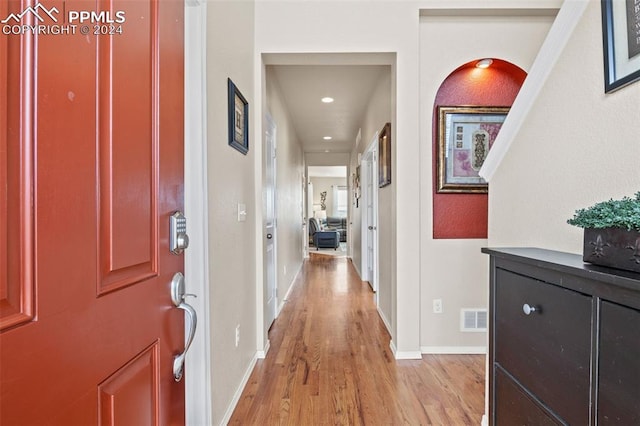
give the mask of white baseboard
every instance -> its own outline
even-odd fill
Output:
[[[422,354],[486,354],[487,352],[485,346],[424,346],[420,348]]]
[[[390,335],[392,336],[391,328],[390,324],[388,320],[378,305],[377,310],[377,311],[379,315],[389,334]]]
[[[486,414],[485,413],[482,417],[481,424],[481,426],[488,426],[488,419]]]
[[[422,353],[419,351],[398,351],[392,338],[390,342],[390,347],[394,356],[395,360],[408,359],[421,359]],[[378,305],[377,311],[382,321],[390,335],[393,336],[390,324],[383,312],[382,312]]]
[[[398,360],[411,360],[422,359],[422,353],[419,351],[397,351],[396,349],[395,355],[395,359]]]
[[[285,304],[287,301],[294,286],[294,284],[298,276],[302,270],[303,264],[301,264],[298,270],[291,281],[289,285],[289,287],[285,295],[282,300],[279,304],[276,315],[276,317],[278,317]]]
[[[270,340],[267,340],[267,342],[265,348],[262,350],[258,350],[256,354],[256,358],[259,359],[265,359],[268,352],[270,348]]]
[[[389,344],[395,359],[398,360],[421,359],[422,355],[420,351],[398,351],[394,341],[392,339]]]
[[[258,357],[256,352],[249,365],[243,377],[241,382],[236,391],[228,408],[225,413],[224,417],[220,423],[220,426],[224,426],[228,424],[233,413],[238,403],[244,389],[252,373],[257,361]]]
[[[297,281],[298,276],[301,272],[304,265],[301,263],[298,270],[294,275],[290,283],[289,288],[283,299],[285,301],[287,301],[294,286],[296,279]]]
[[[360,280],[362,281],[362,275],[360,271],[355,262],[354,263],[352,258],[351,261],[353,267],[357,273]]]

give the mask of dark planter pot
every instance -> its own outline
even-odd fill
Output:
[[[637,272],[640,272],[640,232],[636,231],[630,231],[618,228],[605,228],[601,229],[584,229],[584,239],[583,258],[584,262],[620,269]]]

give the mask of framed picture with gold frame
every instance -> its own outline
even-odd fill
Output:
[[[386,123],[381,131],[380,131],[378,139],[378,160],[379,188],[385,187],[391,183],[391,123]]]
[[[437,171],[437,193],[488,193],[488,184],[478,173],[509,111],[509,107],[463,106],[440,106],[438,110]]]

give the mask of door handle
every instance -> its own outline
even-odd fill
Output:
[[[266,236],[267,239],[272,239],[272,234],[270,233],[269,232]]]
[[[177,272],[174,276],[171,283],[171,297],[172,301],[177,308],[184,310],[189,318],[189,331],[184,351],[178,355],[174,356],[173,371],[175,381],[178,382],[182,380],[184,369],[184,363],[187,352],[194,339],[197,325],[197,315],[195,309],[183,300],[188,296],[198,297],[195,294],[185,294],[185,281],[184,276],[181,272]]]

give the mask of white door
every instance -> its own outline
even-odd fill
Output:
[[[308,235],[310,231],[309,224],[309,219],[314,217],[313,202],[313,195],[314,193],[313,184],[307,175],[308,184],[307,182],[307,193],[306,191],[307,197],[307,228],[306,230],[307,234],[307,241],[305,245],[306,247],[306,257],[308,257],[309,251],[309,240]]]
[[[307,199],[307,177],[303,174],[302,178],[301,197],[302,203],[301,207],[302,233],[302,244],[303,250],[302,254],[304,258],[308,257],[308,221],[307,208],[308,204]]]
[[[377,230],[378,194],[377,165],[377,133],[369,149],[365,152],[362,163],[364,202],[363,233],[365,265],[365,274],[374,292],[378,289],[377,268],[378,263],[377,252],[378,237]]]
[[[265,283],[265,325],[269,328],[276,316],[277,308],[276,263],[276,229],[277,225],[276,218],[276,126],[272,119],[267,115],[265,120],[266,124],[264,147],[264,159],[265,179],[264,183],[265,203],[265,268],[266,272]]]

